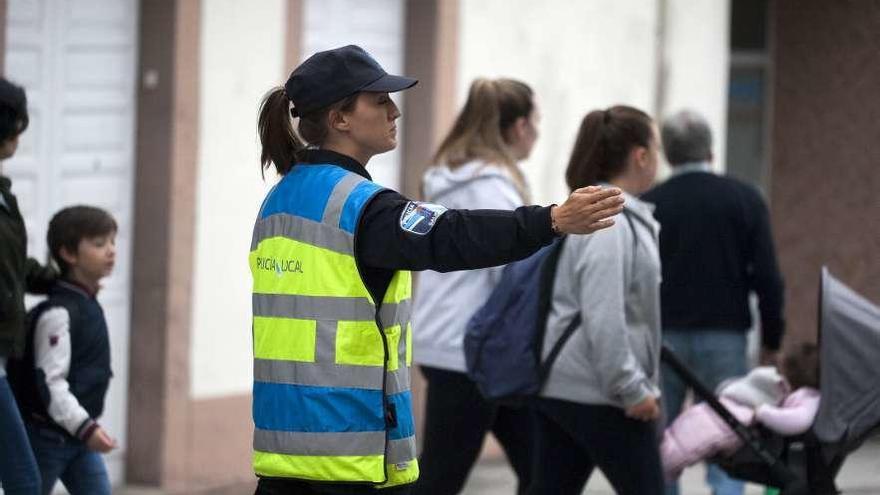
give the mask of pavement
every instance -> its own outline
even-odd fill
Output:
[[[849,456],[837,479],[838,486],[844,495],[880,495],[880,437]],[[469,481],[461,495],[511,495],[515,493],[515,477],[503,459],[483,461],[476,466],[470,477]],[[681,495],[709,495],[710,493],[704,482],[705,472],[703,466],[696,466],[685,471],[681,481]],[[611,495],[615,493],[598,470],[590,480],[584,492],[585,495]],[[253,484],[248,484],[195,492],[199,495],[250,495],[253,491]],[[113,491],[118,495],[169,495],[159,490],[134,487],[123,487]],[[762,487],[749,484],[745,495],[762,495],[764,492]]]
[[[843,494],[850,495],[880,495],[880,439],[864,445],[857,451],[850,455],[837,478],[837,483]],[[515,478],[511,470],[503,460],[481,462],[473,472],[462,495],[510,495],[515,493]],[[704,481],[705,471],[702,465],[687,469],[680,480],[681,495],[708,495],[711,494]],[[614,491],[600,472],[595,471],[583,494],[612,495]],[[746,491],[746,495],[761,495],[765,492],[761,486],[749,484]]]

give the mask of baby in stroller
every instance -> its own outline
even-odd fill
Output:
[[[786,436],[798,435],[807,431],[813,423],[819,407],[819,348],[813,343],[800,343],[786,350],[779,369],[769,366],[755,368],[746,376],[729,381],[719,386],[719,401],[744,425],[760,424],[776,433]],[[661,455],[664,473],[668,481],[677,479],[685,467],[714,456],[733,454],[742,444],[742,440],[712,409],[708,404],[701,403],[688,408],[665,430],[661,446]]]

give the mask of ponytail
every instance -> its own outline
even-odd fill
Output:
[[[604,111],[594,110],[582,120],[566,172],[566,183],[572,191],[581,187],[598,183],[601,164],[605,163],[605,143],[603,138],[604,130]]]
[[[289,107],[289,102],[283,87],[274,88],[264,96],[260,108],[258,123],[258,131],[262,147],[261,156],[261,170],[263,174],[273,163],[277,173],[284,176],[293,166],[297,153],[305,148],[305,144],[295,133],[292,125]]]
[[[290,102],[283,87],[274,88],[264,96],[261,104],[258,121],[258,132],[262,146],[261,157],[261,170],[263,174],[273,163],[278,175],[286,175],[301,157],[300,153],[310,145],[318,147],[323,144],[329,132],[328,115],[331,110],[350,112],[354,110],[360,93],[353,94],[325,107],[298,116],[298,133],[294,131],[290,109]]]
[[[593,110],[583,119],[573,148],[566,174],[566,181],[571,191],[602,181],[609,181],[624,171],[631,150],[636,146],[649,147],[653,138],[652,120],[646,113],[633,107],[618,105],[605,110]]]

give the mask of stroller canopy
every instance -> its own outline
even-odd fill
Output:
[[[857,447],[869,432],[880,424],[880,328],[880,308],[863,297],[836,279],[823,266],[821,278],[819,328],[821,372],[820,383],[822,397],[818,414],[814,426],[814,431],[819,440],[826,443],[842,443],[846,451]]]

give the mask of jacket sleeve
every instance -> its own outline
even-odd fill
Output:
[[[28,292],[36,294],[46,294],[54,284],[57,278],[57,272],[49,266],[42,266],[39,262],[32,258],[27,258],[26,263],[25,270],[26,288]]]
[[[67,380],[70,368],[71,356],[70,319],[68,311],[61,306],[44,311],[37,323],[34,335],[35,367],[42,373],[48,393],[47,412],[54,422],[61,426],[72,435],[86,441],[97,425],[70,390]]]
[[[798,389],[780,407],[769,405],[762,405],[757,408],[755,415],[757,421],[766,426],[771,430],[786,436],[797,435],[806,432],[813,423],[819,407],[820,397],[817,391],[806,389]]]
[[[784,331],[784,317],[783,313],[784,299],[784,288],[783,279],[778,266],[776,256],[769,219],[769,213],[762,199],[756,192],[753,198],[756,222],[752,238],[750,266],[752,288],[758,296],[761,325],[762,346],[767,349],[778,350],[780,346]]]
[[[593,234],[581,244],[585,249],[576,265],[576,275],[578,280],[580,309],[583,318],[582,331],[586,331],[586,357],[598,374],[599,383],[604,395],[610,399],[622,402],[625,407],[633,406],[651,395],[657,395],[656,390],[632,350],[625,313],[628,272],[626,252],[630,245],[624,238],[623,230],[619,224],[607,230]]]
[[[393,269],[449,271],[490,267],[508,263],[528,256],[552,241],[554,235],[551,229],[550,207],[524,206],[513,211],[497,210],[445,210],[441,207],[429,230],[420,234],[404,228],[403,217],[407,207],[417,203],[393,191],[382,191],[368,204],[359,223],[356,239],[356,250],[361,262],[372,268]]]

